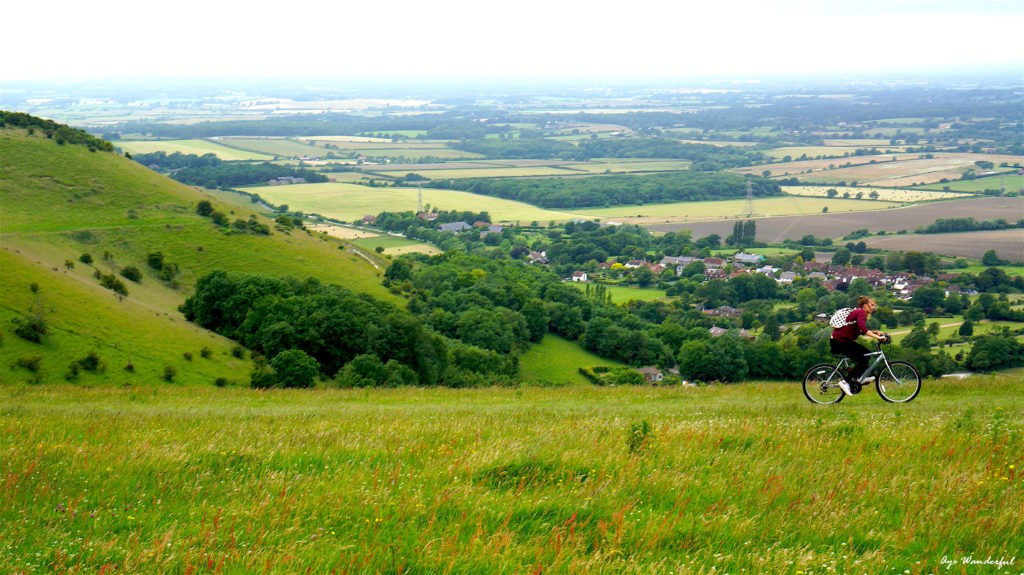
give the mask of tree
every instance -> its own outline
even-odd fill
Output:
[[[1003,262],[998,256],[995,250],[992,249],[985,252],[982,258],[982,264],[986,266],[1000,266]]]
[[[319,371],[319,363],[305,352],[299,349],[288,349],[278,354],[270,361],[278,384],[283,387],[309,388],[313,387],[314,379]]]
[[[973,323],[970,319],[965,319],[958,329],[958,334],[965,337],[969,337],[973,335],[974,332]]]
[[[527,325],[530,333],[530,340],[534,342],[540,342],[548,330],[548,326],[549,318],[547,309],[543,301],[537,298],[534,298],[529,301],[521,308],[520,312],[526,320]]]
[[[844,266],[850,262],[851,255],[850,251],[844,247],[837,250],[834,254],[831,261],[833,265]]]
[[[831,199],[836,197],[838,193],[836,189],[834,188],[829,188],[826,193],[827,197]]]
[[[901,343],[902,346],[907,348],[921,350],[928,350],[931,346],[929,335],[923,325],[919,325],[914,327],[908,335],[904,337]]]
[[[653,272],[647,266],[642,266],[635,269],[631,274],[632,278],[639,286],[644,287],[649,286],[652,282],[654,278]]]
[[[763,330],[765,334],[767,334],[771,341],[777,341],[781,339],[780,327],[775,313],[769,313],[765,321]]]

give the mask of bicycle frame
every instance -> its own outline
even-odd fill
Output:
[[[877,351],[866,354],[865,357],[877,356],[862,373],[861,378],[873,373],[880,363],[884,363],[885,367],[891,370],[886,356],[879,343],[877,346]],[[844,355],[836,365],[833,375],[841,369],[850,367],[850,359]],[[829,379],[831,380],[831,375]]]

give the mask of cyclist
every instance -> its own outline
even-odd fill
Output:
[[[886,336],[881,332],[867,329],[866,323],[869,316],[877,307],[875,300],[869,297],[861,295],[858,299],[857,307],[850,312],[846,319],[847,325],[834,329],[831,335],[830,346],[832,353],[844,355],[854,362],[854,365],[838,384],[846,395],[852,395],[849,382],[859,382],[861,376],[868,367],[868,358],[869,350],[855,341],[861,335],[880,340],[884,340]]]

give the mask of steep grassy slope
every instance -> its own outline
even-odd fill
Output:
[[[379,271],[348,249],[340,250],[337,241],[299,230],[274,229],[272,223],[246,206],[225,204],[208,195],[177,183],[113,153],[91,152],[83,146],[63,145],[22,130],[0,129],[0,263],[0,332],[4,333],[0,350],[0,381],[28,379],[58,380],[71,361],[95,348],[109,349],[107,380],[131,360],[136,366],[135,379],[146,381],[162,375],[163,366],[178,360],[179,381],[209,380],[248,368],[224,354],[232,345],[186,323],[177,309],[199,277],[218,269],[319,279],[387,299],[396,299],[380,285]],[[232,220],[255,216],[273,229],[272,235],[254,235],[220,227],[195,213],[196,204],[205,198]],[[27,343],[13,334],[13,319],[26,319],[40,308],[54,330],[41,344]],[[132,264],[144,274],[139,284],[121,278],[130,293],[122,300],[99,284],[94,273],[114,274]],[[160,251],[166,262],[177,264],[176,286],[162,280],[146,263],[147,254]],[[41,355],[46,377],[37,378],[27,370],[9,368],[18,358]],[[210,359],[222,358],[221,367],[202,366],[199,350],[206,345],[215,353]],[[91,265],[78,260],[84,252],[93,256]],[[182,358],[186,350],[194,355],[191,363]]]

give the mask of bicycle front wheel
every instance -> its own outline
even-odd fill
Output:
[[[837,384],[843,378],[835,365],[827,364],[817,364],[810,368],[805,374],[803,381],[803,391],[808,400],[817,404],[836,404],[844,398],[844,394]]]
[[[889,362],[889,367],[880,371],[876,378],[876,390],[885,401],[896,403],[904,403],[913,400],[919,393],[921,386],[921,378],[915,367],[909,363],[901,361]]]

